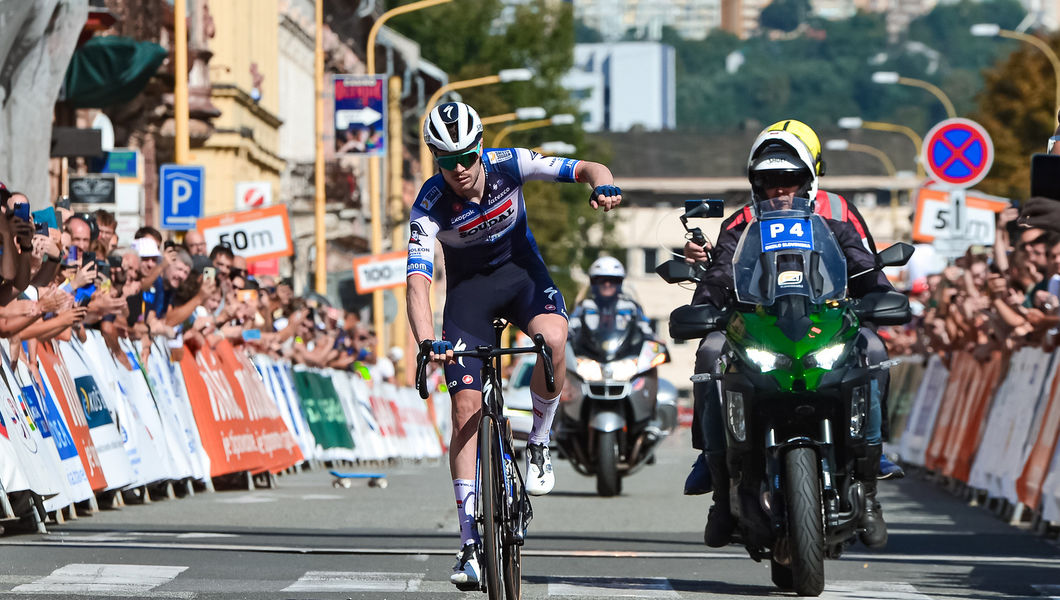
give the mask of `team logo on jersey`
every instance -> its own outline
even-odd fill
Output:
[[[414,221],[410,223],[410,230],[411,232],[409,242],[410,246],[411,244],[422,246],[421,239],[426,236],[426,234],[421,225]]]
[[[556,306],[552,304],[547,304],[545,307],[546,310],[554,312],[556,310]]]
[[[462,338],[458,338],[457,342],[454,345],[454,352],[461,352],[467,349],[465,342],[463,342]],[[463,356],[456,361],[461,367],[465,366],[463,360]]]
[[[557,289],[553,287],[550,287],[545,290],[545,292],[547,296],[550,301],[554,300],[555,295],[559,293]]]
[[[442,193],[439,188],[435,187],[427,191],[420,203],[421,206],[426,210],[431,210],[436,202],[441,197]]]
[[[511,159],[513,155],[511,150],[502,150],[498,151],[491,151],[487,153],[488,158],[491,163],[495,163],[505,161]]]
[[[454,380],[448,383],[448,387],[453,388],[454,388],[458,385],[458,381]]]
[[[474,380],[472,376],[469,374],[465,375],[464,375],[461,381],[466,385],[468,385],[472,384]]]
[[[515,213],[515,205],[513,200],[510,198],[498,206],[459,227],[459,237],[464,238],[489,228],[501,222],[505,221]]]

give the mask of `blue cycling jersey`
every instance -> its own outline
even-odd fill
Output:
[[[476,274],[489,272],[508,262],[528,258],[543,261],[527,222],[522,184],[531,180],[574,182],[577,159],[544,156],[523,148],[484,149],[482,159],[486,179],[484,196],[480,203],[468,202],[450,189],[439,173],[424,184],[411,210],[410,221],[411,234],[408,245],[407,275],[421,275],[431,280],[433,276],[435,239],[442,244],[449,287]]]

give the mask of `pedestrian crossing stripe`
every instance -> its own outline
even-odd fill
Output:
[[[420,590],[424,574],[420,573],[356,572],[313,571],[308,571],[294,583],[282,591],[287,592],[415,592]]]
[[[172,580],[189,567],[182,566],[74,563],[60,567],[47,576],[34,582],[20,585],[11,590],[16,593],[37,594],[57,594],[74,597],[79,594],[110,594],[130,596],[141,595]]]
[[[672,587],[668,579],[664,578],[561,577],[548,577],[548,596],[616,598],[647,598],[680,599],[681,597]]]

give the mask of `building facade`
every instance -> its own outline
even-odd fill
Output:
[[[621,42],[597,44],[578,44],[575,48],[574,69],[563,79],[563,84],[579,100],[583,126],[586,131],[625,131],[636,128],[652,131],[672,129],[676,126],[676,105],[675,52],[671,46],[654,42]]]

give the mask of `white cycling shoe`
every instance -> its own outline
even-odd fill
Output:
[[[527,460],[525,488],[528,494],[532,496],[538,496],[547,494],[554,488],[555,480],[548,445],[529,443],[526,448],[526,456]]]
[[[467,542],[456,555],[457,559],[450,576],[450,581],[463,591],[475,590],[479,589],[480,579],[480,568],[476,554],[476,545],[472,542]]]

